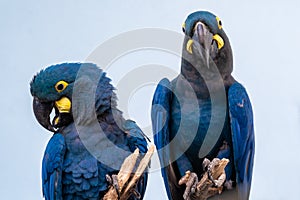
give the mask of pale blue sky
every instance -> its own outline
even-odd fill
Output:
[[[135,29],[149,27],[164,28],[181,33],[181,26],[185,18],[190,12],[201,9],[209,10],[221,17],[225,30],[230,38],[234,53],[234,74],[237,80],[243,83],[249,92],[254,109],[256,137],[256,149],[253,184],[250,198],[256,200],[299,199],[299,182],[296,173],[300,167],[300,163],[298,159],[300,142],[300,93],[298,81],[299,77],[299,40],[300,28],[299,24],[300,14],[298,9],[300,5],[296,0],[278,1],[221,1],[164,1],[160,0],[144,1],[133,0],[121,1],[72,0],[32,1],[0,0],[0,37],[1,95],[0,102],[2,114],[0,124],[2,128],[0,144],[0,193],[1,199],[41,199],[41,182],[40,169],[44,148],[51,134],[38,125],[32,113],[29,83],[33,75],[42,68],[51,64],[69,61],[84,61],[96,47],[108,39],[121,33]],[[138,122],[143,127],[149,125],[149,100],[152,89],[142,91],[143,97],[137,92],[129,106],[129,116]],[[150,174],[150,180],[145,199],[166,199],[159,171],[157,171]],[[167,56],[166,58],[156,57],[156,63],[172,63],[172,69],[179,71],[179,58]],[[116,85],[123,73],[117,70],[108,74]],[[134,56],[118,60],[115,66],[126,66]],[[143,64],[143,58],[152,58],[146,52],[144,57],[139,57],[139,64]],[[134,110],[136,105],[138,112]]]

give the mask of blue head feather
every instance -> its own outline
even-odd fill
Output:
[[[201,22],[205,24],[209,28],[212,33],[217,34],[222,34],[223,30],[218,28],[220,24],[217,23],[221,23],[216,20],[217,16],[207,11],[197,11],[190,14],[185,21],[185,29],[184,31],[186,35],[192,37],[193,33],[194,26],[195,26],[197,22]]]
[[[78,63],[62,63],[64,64],[59,64],[50,66],[45,69],[41,70],[37,75],[35,75],[30,84],[30,89],[32,96],[34,96],[44,101],[48,102],[57,100],[62,96],[66,96],[70,97],[72,92],[71,88],[76,78],[77,73],[79,69],[82,64]],[[68,87],[63,91],[60,93],[55,90],[55,84],[60,81],[63,80],[69,83]]]

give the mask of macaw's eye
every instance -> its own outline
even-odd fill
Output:
[[[182,26],[182,30],[185,34],[185,23],[184,22]]]
[[[65,89],[68,85],[68,83],[64,81],[60,81],[56,83],[55,88],[57,92],[62,92],[64,89],[65,91]]]
[[[222,23],[219,17],[216,17],[216,20],[218,24],[218,28],[221,29],[222,29]]]

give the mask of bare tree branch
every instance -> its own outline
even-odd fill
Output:
[[[118,186],[120,196],[119,198],[115,188],[111,186],[108,191],[105,195],[103,199],[104,200],[117,200],[118,198],[121,200],[127,200],[134,192],[134,188],[136,185],[140,177],[141,177],[149,163],[153,154],[155,147],[154,145],[151,145],[148,150],[147,152],[140,162],[135,172],[133,172],[133,170],[136,164],[138,156],[139,156],[139,150],[137,149],[130,155],[125,159],[117,176]]]

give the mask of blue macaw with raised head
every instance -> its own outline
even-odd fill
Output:
[[[226,180],[223,185],[224,189],[220,199],[227,194],[228,199],[248,199],[249,197],[252,175],[254,155],[254,139],[253,116],[251,104],[245,88],[231,76],[233,68],[233,56],[229,40],[223,29],[221,19],[208,11],[197,11],[189,15],[183,25],[184,38],[182,51],[181,72],[174,80],[170,81],[166,78],[160,81],[156,89],[153,99],[151,116],[154,135],[154,141],[156,145],[162,169],[161,170],[166,189],[169,199],[183,199],[183,194],[188,194],[184,199],[189,199],[195,191],[196,180],[193,186],[188,188],[178,184],[179,179],[184,176],[187,171],[194,172],[200,179],[205,170],[202,164],[205,158],[211,160],[215,158],[227,158],[231,162],[225,167]]]
[[[142,153],[147,152],[147,143],[141,130],[134,121],[124,119],[121,111],[117,109],[116,96],[114,92],[114,87],[110,84],[110,80],[102,70],[95,65],[90,63],[65,63],[54,65],[40,71],[33,79],[30,84],[30,90],[33,97],[33,108],[36,119],[43,127],[54,133],[47,146],[44,155],[42,163],[42,182],[43,194],[46,200],[73,199],[101,199],[107,191],[110,185],[107,176],[111,176],[117,174],[124,159],[137,148]],[[147,181],[147,171],[141,177],[129,199],[134,199],[143,198],[145,192]],[[56,110],[51,123],[51,110]]]

